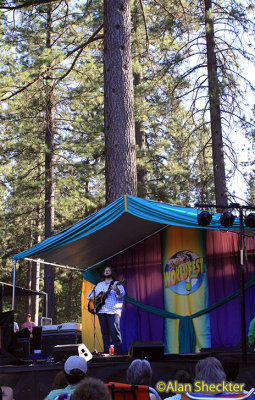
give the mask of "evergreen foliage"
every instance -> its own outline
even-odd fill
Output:
[[[0,96],[2,103],[2,112],[0,116],[0,213],[1,280],[12,283],[12,256],[44,239],[45,173],[45,111],[47,87],[51,86],[54,124],[54,142],[55,232],[63,229],[104,206],[105,202],[104,90],[103,66],[103,0],[96,1],[28,1],[2,1],[0,6],[1,20],[0,29],[1,39]],[[180,205],[189,205],[197,201],[209,203],[215,201],[209,106],[204,11],[203,0],[193,1],[141,0],[131,2],[132,58],[135,105],[136,146],[138,189],[139,196]],[[254,7],[250,2],[219,0],[213,4],[213,18],[215,30],[218,77],[225,155],[225,161],[229,159],[226,178],[228,182],[236,168],[241,168],[232,146],[230,132],[235,129],[245,129],[254,144],[253,123],[244,119],[245,93],[253,85],[242,76],[242,62],[253,63]],[[57,269],[55,283],[55,321],[60,322],[79,319],[80,308],[81,274]],[[33,285],[26,262],[21,262],[17,274],[19,286]],[[50,3],[52,8],[52,44],[49,49],[46,45],[47,8]],[[250,176],[250,201],[254,200],[254,175]]]

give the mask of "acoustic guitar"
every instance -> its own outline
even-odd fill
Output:
[[[105,292],[101,291],[95,298],[93,297],[89,299],[88,304],[88,311],[93,314],[97,314],[102,307],[105,303],[107,297],[111,289],[114,284],[114,281],[109,287],[107,291]],[[120,285],[124,283],[125,280],[121,280],[116,283],[116,285]]]

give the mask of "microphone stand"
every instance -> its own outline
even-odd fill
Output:
[[[98,351],[96,349],[96,306],[95,297],[96,299],[95,292],[95,286],[92,291],[93,295],[94,307],[93,317],[94,319],[94,352],[93,350],[92,355],[98,355]]]

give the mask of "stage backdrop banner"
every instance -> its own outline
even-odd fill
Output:
[[[99,352],[103,352],[103,347],[101,331],[99,321],[97,315],[95,318],[95,328],[94,325],[94,315],[88,311],[88,302],[87,297],[91,291],[94,287],[94,285],[87,281],[83,280],[82,294],[81,298],[82,316],[82,341],[88,348],[92,352],[95,350]],[[94,327],[95,329],[95,340],[94,340]]]
[[[162,234],[163,268],[163,282],[164,290],[165,310],[172,313],[182,316],[192,315],[208,306],[208,289],[205,236],[205,231],[191,228],[173,227],[168,227]],[[196,337],[196,352],[205,347],[210,347],[211,343],[210,332],[210,325],[209,314],[192,319]],[[179,353],[179,341],[178,337],[179,325],[179,319],[166,318],[165,323],[165,353]]]

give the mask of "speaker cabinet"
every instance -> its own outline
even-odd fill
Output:
[[[35,349],[41,349],[41,345],[42,329],[41,327],[33,327],[32,333],[33,337],[31,339],[31,349],[32,353]]]
[[[43,354],[47,354],[51,356],[53,355],[53,350],[54,346],[60,345],[71,344],[80,344],[81,342],[81,332],[77,331],[72,331],[70,332],[66,331],[54,332],[48,331],[44,332],[43,330],[42,335],[42,341],[41,345]]]
[[[16,338],[15,343],[14,341],[13,355],[18,358],[23,359],[29,359],[30,357],[30,338]]]
[[[142,359],[155,360],[162,359],[164,355],[164,343],[161,341],[134,341],[130,343],[130,345],[128,355],[133,358],[138,358]]]
[[[68,344],[64,345],[58,345],[54,346],[53,351],[54,362],[63,362],[68,358],[71,356],[76,355],[80,356],[85,358],[87,362],[91,359],[92,359],[92,354],[84,344]]]

